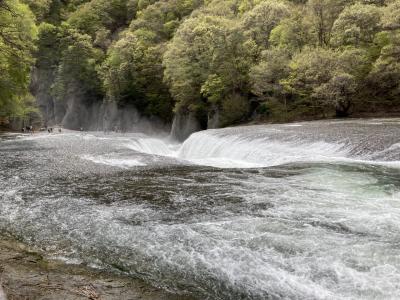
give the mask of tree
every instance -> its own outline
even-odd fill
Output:
[[[127,6],[126,8],[127,0],[93,0],[78,7],[78,9],[72,13],[68,19],[68,23],[82,33],[89,34],[94,40],[96,37],[96,33],[100,30],[108,30],[112,33],[127,22]]]
[[[250,38],[255,41],[257,45],[264,49],[268,48],[269,43],[269,39],[271,31],[278,25],[281,20],[289,16],[290,12],[288,6],[281,2],[269,0],[262,2],[251,10],[246,13],[243,17],[242,23],[242,27],[246,35]]]
[[[313,45],[317,43],[315,36],[312,31],[312,23],[308,19],[304,17],[305,11],[298,11],[300,12],[295,12],[289,17],[282,20],[271,32],[269,40],[270,44],[280,49],[294,53],[301,50],[305,45]]]
[[[172,120],[172,98],[166,85],[163,81],[163,74],[162,57],[166,48],[165,44],[172,36],[184,17],[189,14],[204,2],[197,0],[190,1],[182,0],[173,0],[171,1],[163,1],[147,5],[137,13],[137,18],[131,22],[128,29],[121,34],[119,39],[109,49],[106,60],[100,70],[108,100],[115,101],[121,105],[134,105],[144,114],[148,116],[154,115],[168,122]]]
[[[217,16],[198,16],[184,22],[175,35],[164,56],[165,78],[170,87],[171,92],[176,102],[176,111],[190,111],[198,113],[202,116],[207,115],[208,110],[222,109],[222,120],[224,116],[223,102],[228,99],[247,92],[249,63],[247,50],[243,45],[245,38],[240,29],[233,20]]]
[[[262,100],[266,100],[270,98],[280,97],[283,93],[283,88],[280,81],[289,75],[289,67],[290,57],[287,51],[283,51],[277,48],[264,51],[259,64],[255,65],[250,72],[250,80],[252,84],[252,92]]]
[[[372,86],[371,90],[371,94],[376,96],[383,102],[392,106],[399,103],[400,93],[400,31],[398,30],[391,33],[389,43],[382,48],[380,56],[374,64],[371,72],[368,77],[369,81]]]
[[[312,96],[318,99],[326,106],[332,105],[335,109],[337,117],[347,117],[350,109],[352,105],[353,97],[355,96],[358,86],[354,76],[346,73],[338,73],[333,76],[328,82],[316,87],[314,91]]]
[[[83,98],[86,104],[95,102],[102,98],[101,82],[98,75],[96,67],[103,58],[103,52],[93,47],[90,35],[81,34],[77,30],[67,27],[63,28],[64,32],[61,41],[61,57],[57,71],[55,81],[53,87],[53,93],[57,100],[64,103],[70,98]]]
[[[264,51],[261,56],[260,62],[251,69],[250,73],[251,91],[257,98],[257,102],[252,105],[257,107],[257,111],[262,114],[267,114],[276,119],[287,119],[287,99],[281,81],[289,75],[290,68],[289,70],[290,54],[286,49],[274,48],[273,49]],[[277,106],[275,110],[274,106]]]
[[[36,18],[36,21],[39,23],[43,21],[47,15],[49,13],[52,2],[52,0],[23,0],[23,2],[29,6],[31,10],[34,14]]]
[[[160,1],[153,4],[140,11],[137,18],[131,22],[130,27],[133,31],[139,29],[145,29],[154,32],[159,39],[157,42],[165,41],[171,39],[174,33],[184,17],[190,14],[195,9],[203,4],[203,0],[171,0],[169,1]]]
[[[134,105],[139,111],[148,116],[155,115],[166,121],[170,121],[172,117],[172,100],[165,85],[163,84],[162,79],[163,70],[161,60],[163,48],[153,43],[154,37],[154,33],[143,30],[134,33],[129,31],[125,32],[122,38],[109,49],[106,60],[103,64],[100,72],[103,79],[103,83],[106,91],[107,99],[114,101],[122,105]]]
[[[17,1],[4,0],[0,2],[0,114],[3,116],[23,116],[34,109],[32,105],[31,97],[28,90],[31,66],[34,62],[33,55],[37,33],[37,28],[35,25],[35,19],[28,6]]]
[[[373,61],[373,57],[371,57],[370,53],[370,49],[357,48],[353,47],[347,47],[339,53],[338,60],[338,67],[342,73],[347,73],[353,76],[359,82],[363,82],[366,78],[371,70]]]
[[[397,104],[399,92],[398,44],[400,25],[400,0],[153,0],[0,0],[0,8],[3,18],[0,23],[2,86],[10,85],[15,88],[2,88],[1,93],[15,96],[17,92],[26,91],[29,73],[33,74],[30,87],[45,114],[58,121],[65,115],[65,108],[78,103],[72,114],[81,114],[81,110],[89,111],[91,106],[99,108],[104,102],[114,101],[120,110],[134,105],[142,115],[158,117],[170,123],[174,113],[190,115],[187,119],[191,121],[195,118],[200,121],[202,129],[208,126],[223,126],[241,121],[262,111],[275,120],[285,120],[301,116],[318,117],[335,112],[339,115],[345,115],[353,111],[371,110],[374,104],[386,107]],[[29,20],[36,22],[31,12],[24,25],[25,38],[4,29],[20,20],[21,11],[29,11],[28,5],[33,12],[39,25],[39,39],[35,40]],[[32,55],[35,43],[37,47],[35,64]],[[23,66],[15,69],[9,66]],[[17,100],[7,101],[15,104]]]
[[[400,2],[399,0],[395,0],[388,4],[383,10],[383,15],[381,23],[381,26],[386,30],[396,30],[400,29]]]
[[[346,7],[335,22],[333,27],[332,44],[339,46],[345,46],[352,45],[357,47],[371,44],[373,42],[375,35],[380,29],[381,12],[375,5],[365,5],[358,3],[351,6]]]
[[[325,114],[323,101],[318,97],[315,96],[318,89],[323,85],[328,83],[334,75],[338,66],[338,52],[329,49],[319,48],[308,48],[294,56],[289,66],[290,70],[289,76],[285,79],[281,81],[284,86],[286,92],[292,94],[295,98],[299,107],[298,109],[307,113],[311,113],[315,115],[323,115]]]
[[[344,8],[348,1],[349,0],[309,0],[308,5],[311,12],[311,16],[313,21],[318,42],[319,46],[324,46],[329,44],[331,38],[332,28],[335,21],[338,16]]]

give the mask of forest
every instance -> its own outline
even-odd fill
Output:
[[[171,124],[174,116],[178,125],[187,120],[193,121],[199,129],[216,128],[249,121],[267,121],[276,122],[369,114],[392,114],[400,111],[400,0],[164,0],[0,0],[0,118],[39,116],[44,124],[61,124],[72,129],[84,126],[97,114],[110,104],[122,111],[134,108],[141,116]]]

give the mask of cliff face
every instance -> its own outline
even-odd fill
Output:
[[[192,133],[201,130],[201,127],[199,122],[196,117],[193,113],[186,113],[188,114],[181,113],[177,113],[174,118],[174,119],[171,130],[171,137],[175,139],[175,140],[182,141],[189,137]]]
[[[169,126],[156,117],[143,117],[134,106],[129,106],[120,107],[114,102],[101,101],[88,104],[83,95],[72,93],[67,97],[65,102],[58,101],[44,90],[42,91],[39,90],[36,97],[40,111],[43,117],[43,125],[48,126],[60,125],[68,129],[77,130],[81,129],[93,131],[122,131],[150,133],[159,132],[168,132]]]
[[[35,98],[39,110],[42,116],[43,125],[51,126],[59,123],[60,117],[57,118],[57,115],[60,116],[65,113],[62,109],[63,107],[58,105],[54,98],[51,94],[51,86],[53,82],[53,73],[51,69],[42,67],[35,67],[31,73],[30,91]],[[58,109],[58,114],[55,113]]]

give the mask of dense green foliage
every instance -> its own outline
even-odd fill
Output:
[[[33,14],[26,5],[18,1],[4,0],[0,2],[0,117],[25,115],[34,109],[31,96],[29,95],[28,88],[30,76],[30,67],[34,61],[33,56],[37,31]]]
[[[400,107],[400,0],[160,0],[34,0],[0,0],[0,66],[0,110],[9,114],[21,110],[29,97],[27,92],[30,72],[34,64],[35,78],[32,90],[44,112],[50,98],[59,111],[65,111],[71,98],[78,98],[87,106],[97,103],[114,102],[122,109],[126,106],[134,106],[144,115],[157,117],[167,122],[171,121],[174,113],[195,115],[205,129],[213,119],[213,126],[224,126],[253,118],[283,120],[337,116],[376,111],[390,112]]]

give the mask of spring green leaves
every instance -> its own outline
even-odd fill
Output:
[[[99,104],[108,101],[117,103],[119,107],[134,106],[144,115],[157,117],[167,122],[171,121],[174,113],[195,115],[204,126],[212,117],[214,126],[224,126],[255,117],[270,120],[288,120],[298,118],[315,118],[333,115],[345,116],[353,112],[362,112],[378,106],[383,111],[389,111],[400,104],[400,54],[400,0],[359,1],[353,0],[168,0],[61,0],[19,1],[4,0],[0,2],[0,106],[3,114],[24,114],[23,107],[30,107],[28,85],[31,80],[31,89],[42,107],[52,103],[62,111],[71,99],[79,99],[84,105]],[[220,124],[215,124],[216,113]]]
[[[33,101],[28,91],[28,87],[30,80],[30,73],[31,67],[34,62],[33,53],[35,49],[37,34],[37,28],[35,24],[35,18],[28,6],[18,1],[4,0],[0,2],[0,116],[23,116],[35,109],[32,105]]]

